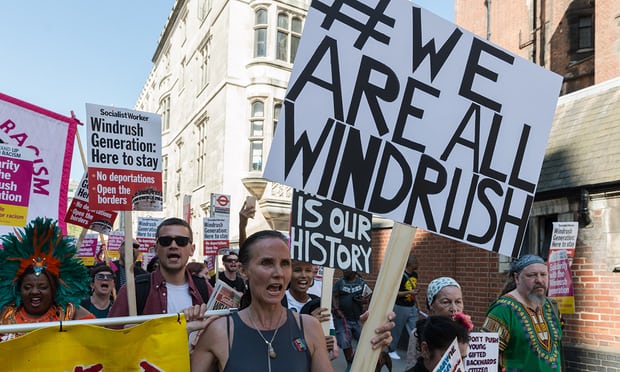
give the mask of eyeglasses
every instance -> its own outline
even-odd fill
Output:
[[[114,275],[112,274],[96,273],[98,274],[95,274],[94,278],[98,280],[112,280],[114,277]]]
[[[223,262],[230,263],[237,263],[238,261],[238,259],[226,259],[222,261],[225,261]]]
[[[173,239],[176,243],[178,247],[184,247],[188,245],[191,241],[192,240],[188,237],[179,236],[175,237],[165,236],[162,236],[158,237],[157,242],[162,246],[171,246]]]

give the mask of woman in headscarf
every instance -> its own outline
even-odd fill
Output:
[[[2,237],[3,248],[0,252],[0,324],[36,323],[63,320],[94,319],[93,315],[79,305],[81,299],[89,295],[90,276],[87,269],[76,255],[76,248],[73,241],[65,238],[55,222],[50,219],[37,218],[23,229]],[[14,338],[22,334],[13,334],[0,335],[2,341]]]
[[[428,310],[430,315],[437,315],[452,318],[455,314],[463,311],[464,306],[461,288],[458,282],[450,277],[439,277],[430,282],[427,291],[426,301]],[[416,335],[417,329],[414,329],[410,336],[407,354],[407,363],[406,368],[408,369],[414,366],[417,362],[420,355],[420,351]]]

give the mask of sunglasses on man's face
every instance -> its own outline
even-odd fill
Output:
[[[158,245],[166,247],[172,245],[172,241],[176,242],[176,245],[180,247],[184,247],[188,245],[191,241],[192,240],[188,237],[178,236],[174,237],[168,236],[161,236],[157,238]]]
[[[237,263],[238,261],[238,259],[225,259],[224,262],[229,263]]]
[[[115,277],[114,276],[113,274],[97,273],[94,278],[98,280],[111,280]]]

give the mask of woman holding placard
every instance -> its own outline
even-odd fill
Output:
[[[407,372],[426,372],[433,371],[442,359],[446,351],[457,338],[459,351],[462,359],[466,355],[469,341],[469,332],[474,328],[469,317],[462,313],[457,313],[451,318],[440,315],[433,315],[417,322],[415,336],[420,346],[421,356],[419,357],[415,366],[407,370]]]

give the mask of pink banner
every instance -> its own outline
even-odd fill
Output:
[[[40,107],[0,93],[0,141],[9,145],[28,148],[34,151],[34,164],[27,222],[39,216],[56,219],[62,230],[66,232],[66,225],[64,219],[67,208],[67,196],[75,134],[77,129],[78,120],[58,114]],[[0,234],[4,234],[13,230],[7,226],[0,226]]]

